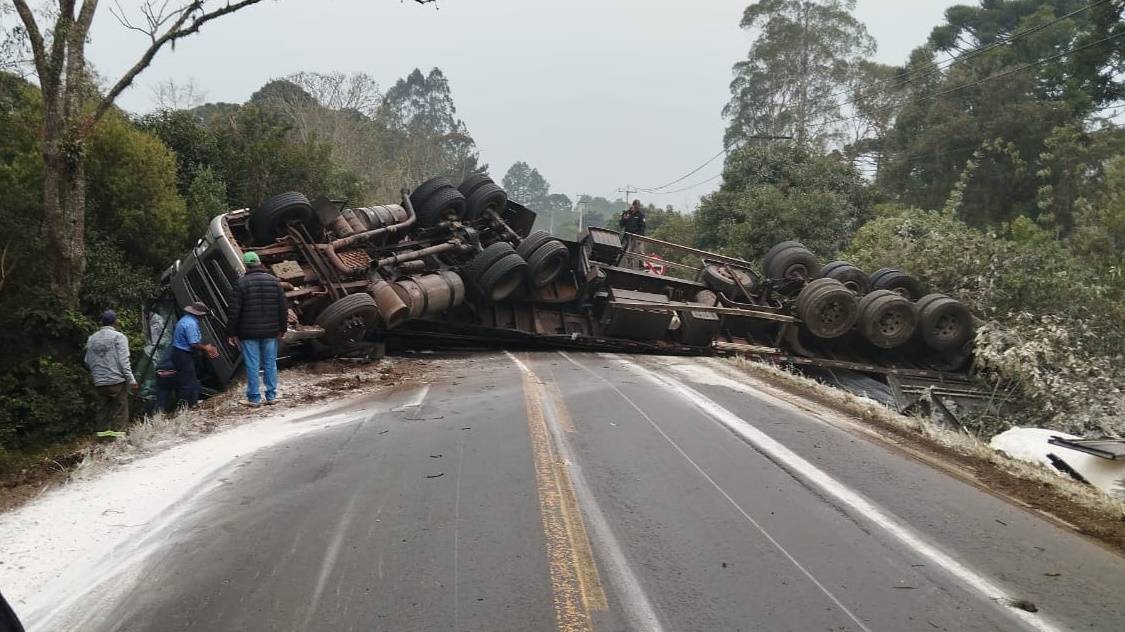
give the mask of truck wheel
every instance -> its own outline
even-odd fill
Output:
[[[425,181],[410,193],[410,201],[416,210],[431,196],[438,191],[447,188],[454,188],[450,180],[444,177],[436,177]]]
[[[466,220],[474,220],[480,218],[488,211],[492,211],[498,214],[502,213],[507,203],[507,194],[502,188],[492,183],[484,183],[479,186],[470,194],[466,195],[466,208],[464,216]]]
[[[820,268],[815,256],[803,246],[795,245],[777,251],[769,260],[765,269],[767,277],[774,280],[797,279],[811,279],[816,276]]]
[[[763,270],[767,269],[770,261],[776,254],[782,250],[792,247],[806,248],[803,244],[797,241],[788,240],[776,244],[767,251],[762,260],[762,268]]]
[[[838,280],[851,290],[859,295],[863,295],[867,293],[869,289],[869,276],[857,267],[845,261],[834,261],[825,265],[821,270],[819,276],[823,278],[832,278]]]
[[[836,338],[846,333],[855,323],[858,317],[858,302],[856,296],[840,282],[834,279],[821,278],[808,283],[800,292],[796,305],[798,315],[812,334],[818,338],[827,339]]]
[[[742,300],[744,297],[734,276],[723,266],[712,264],[706,264],[702,273],[702,282],[712,290],[722,293],[732,300]],[[738,280],[749,292],[753,293],[759,284],[758,278],[752,271],[740,268],[730,267],[731,272],[737,276]]]
[[[475,284],[484,272],[494,263],[504,257],[515,252],[511,245],[505,242],[496,242],[487,247],[479,253],[462,268],[461,274],[463,279],[470,284]]]
[[[923,293],[922,284],[911,276],[898,269],[892,268],[883,268],[872,274],[870,278],[870,290],[876,290],[881,289],[893,291],[913,301],[919,300]]]
[[[556,240],[549,240],[536,249],[527,260],[527,273],[528,282],[534,289],[549,285],[557,279],[569,263],[569,251],[565,245]]]
[[[313,216],[313,209],[306,196],[298,192],[286,192],[269,197],[250,212],[249,229],[257,245],[267,245],[272,243],[280,236],[284,234],[288,224],[295,222],[306,224],[311,223]]]
[[[418,224],[422,227],[430,227],[449,217],[461,218],[465,213],[466,201],[461,193],[450,185],[449,188],[442,188],[433,193],[419,205],[415,206]]]
[[[471,174],[463,180],[458,187],[458,190],[467,198],[481,186],[485,184],[494,183],[491,177],[487,174],[479,173],[481,174]]]
[[[317,316],[316,324],[323,328],[325,332],[321,339],[329,347],[344,347],[362,341],[365,337],[366,333],[377,320],[378,312],[374,299],[367,293],[358,293],[346,296],[332,303]]]
[[[919,325],[922,338],[927,345],[936,351],[949,351],[960,347],[972,337],[973,325],[971,313],[965,305],[947,296],[939,294],[930,294],[919,300],[917,305]]]
[[[859,300],[859,312],[858,327],[865,339],[879,348],[890,349],[898,347],[906,343],[915,332],[917,325],[917,317],[914,304],[901,295],[888,290],[875,290]]]
[[[527,237],[522,240],[516,248],[516,252],[523,258],[528,259],[534,251],[544,244],[553,239],[553,236],[547,231],[538,230],[530,233]]]
[[[488,304],[502,301],[508,298],[519,289],[523,282],[528,263],[516,253],[510,253],[494,263],[482,274],[477,283],[481,299]]]

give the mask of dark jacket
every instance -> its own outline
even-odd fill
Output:
[[[262,266],[252,266],[238,282],[231,298],[227,331],[227,335],[249,340],[275,338],[286,330],[288,310],[283,290],[279,281]]]
[[[642,209],[634,213],[630,209],[623,212],[619,222],[619,224],[625,232],[638,235],[645,235],[645,215]]]

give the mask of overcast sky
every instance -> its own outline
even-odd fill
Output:
[[[624,186],[656,187],[686,173],[720,150],[725,124],[719,113],[729,97],[731,66],[747,54],[751,36],[737,27],[747,0],[441,0],[435,5],[420,6],[409,0],[271,0],[215,22],[161,55],[118,103],[128,111],[143,112],[153,108],[152,88],[161,81],[194,79],[210,101],[243,102],[267,80],[300,71],[363,71],[375,77],[384,90],[415,68],[440,67],[449,79],[458,110],[497,180],[515,160],[524,160],[540,170],[556,192],[614,196]],[[922,42],[953,0],[859,0],[856,12],[879,44],[878,61],[899,64]],[[93,29],[89,57],[103,75],[114,78],[135,61],[146,42],[142,35],[124,30],[111,15],[103,2]],[[690,208],[701,195],[719,187],[717,178],[684,192],[660,196],[640,196],[644,201]],[[722,170],[719,160],[684,181],[686,186],[707,180]]]

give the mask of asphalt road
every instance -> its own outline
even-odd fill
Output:
[[[1125,560],[1078,535],[889,447],[730,379],[707,361],[552,353],[496,354],[449,360],[428,387],[352,403],[334,414],[352,414],[355,421],[255,453],[234,464],[171,532],[148,534],[155,550],[142,565],[92,592],[82,629],[124,631],[369,631],[850,630],[1125,630]]]

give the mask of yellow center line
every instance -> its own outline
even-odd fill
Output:
[[[552,444],[545,414],[544,389],[540,388],[541,381],[524,363],[516,361],[520,369],[536,476],[541,515],[553,592],[557,627],[560,632],[593,632],[591,611],[607,609],[606,598],[599,578],[581,513],[565,462],[558,455]],[[551,402],[556,418],[561,419],[565,411],[560,397]]]

